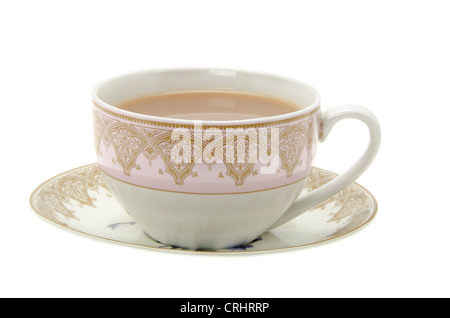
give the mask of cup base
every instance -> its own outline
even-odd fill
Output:
[[[248,193],[218,194],[198,194],[162,191],[134,185],[113,178],[102,172],[103,179],[108,185],[113,196],[122,207],[149,237],[168,246],[172,246],[192,250],[214,250],[227,249],[245,245],[254,240],[269,229],[299,195],[307,179],[305,179],[283,187]]]
[[[161,244],[160,248],[172,249],[196,251],[200,251],[211,252],[224,249],[237,250],[241,249],[245,249],[250,246],[251,243],[258,241],[261,235],[258,236],[254,239],[235,244],[228,246],[221,246],[212,248],[210,247],[200,247],[195,244],[198,247],[194,247],[190,244],[182,244],[166,243],[155,238],[155,237],[143,230],[143,233],[150,239],[160,244]]]

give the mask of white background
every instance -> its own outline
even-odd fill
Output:
[[[449,182],[450,48],[449,44],[450,8],[448,1],[429,0],[425,1],[251,1],[134,1],[4,1],[0,2],[1,201],[0,250],[0,296],[11,297],[448,297],[450,280],[449,237]],[[307,248],[275,253],[240,256],[191,255],[156,251],[105,242],[70,232],[45,221],[34,213],[27,202],[34,187],[52,176],[79,166],[95,162],[92,130],[90,90],[99,81],[122,72],[165,67],[221,67],[270,72],[309,82],[321,92],[323,109],[346,103],[358,103],[370,108],[378,117],[383,130],[382,146],[374,163],[358,182],[374,194],[379,204],[378,215],[372,223],[359,232],[334,242]],[[366,127],[349,119],[336,125],[325,143],[320,145],[316,166],[341,173],[362,153],[367,141]]]

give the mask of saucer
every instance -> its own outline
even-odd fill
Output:
[[[138,225],[132,221],[126,212],[111,195],[101,175],[97,164],[90,164],[60,174],[48,180],[35,189],[30,198],[30,202],[33,209],[44,218],[65,228],[95,237],[119,243],[123,243],[141,247],[160,250],[199,253],[246,253],[274,251],[308,246],[339,238],[363,227],[373,219],[377,211],[377,203],[373,195],[359,184],[354,183],[339,193],[325,201],[316,207],[287,223],[265,233],[256,240],[245,245],[229,249],[210,251],[201,251],[178,248],[162,244],[152,239],[142,231]],[[302,193],[313,191],[336,177],[336,173],[314,167]]]

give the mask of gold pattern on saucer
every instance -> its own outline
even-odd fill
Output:
[[[60,225],[66,225],[61,219],[78,219],[70,206],[74,203],[81,207],[86,206],[95,207],[95,197],[90,194],[89,190],[97,191],[100,188],[109,189],[100,174],[100,170],[97,165],[90,165],[82,169],[78,169],[76,173],[64,174],[54,179],[38,192],[34,198],[32,205],[45,217]]]
[[[340,228],[334,233],[331,236],[339,235],[362,225],[370,214],[373,209],[373,203],[367,195],[356,185],[352,184],[315,207],[315,209],[324,209],[331,204],[333,208],[333,212],[330,215],[330,219],[326,222],[330,223],[332,222],[339,223],[347,219],[347,224]],[[319,188],[323,185],[331,181],[334,177],[326,172],[315,169],[309,176],[305,187],[311,192]]]

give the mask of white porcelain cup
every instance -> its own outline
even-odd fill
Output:
[[[212,250],[238,246],[252,241],[265,232],[289,221],[334,195],[349,185],[363,173],[375,157],[380,144],[380,127],[373,113],[366,108],[356,105],[344,105],[321,111],[319,93],[306,83],[274,75],[246,71],[222,69],[174,69],[141,71],[112,78],[97,85],[93,91],[95,139],[99,167],[113,195],[120,204],[147,234],[161,243],[183,248]],[[242,92],[273,97],[298,105],[298,110],[281,115],[241,120],[198,121],[145,115],[128,111],[114,106],[124,101],[143,96],[193,90],[198,91],[218,90]],[[325,185],[300,198],[300,194],[311,171],[318,141],[324,141],[334,124],[345,118],[355,118],[364,122],[370,130],[369,145],[362,157],[345,172]]]

